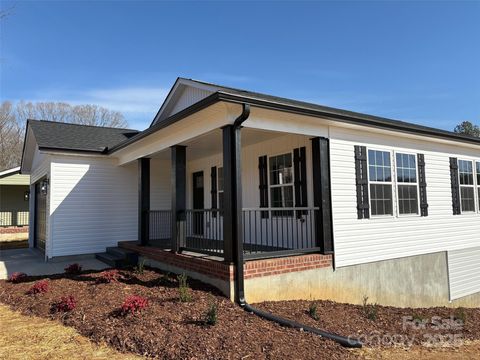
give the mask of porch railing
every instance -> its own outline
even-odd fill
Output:
[[[299,207],[293,208],[245,208],[242,212],[242,218],[244,253],[246,259],[282,256],[293,254],[315,252],[319,251],[316,235],[315,223],[319,213],[318,208]],[[216,209],[190,209],[185,211],[185,220],[178,223],[178,232],[181,237],[181,249],[208,255],[223,257],[224,250],[223,231],[223,211]],[[150,245],[168,249],[172,248],[171,230],[172,214],[170,210],[156,210],[150,212]]]

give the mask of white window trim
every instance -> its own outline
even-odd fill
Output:
[[[479,186],[476,186],[476,164],[475,160],[460,158],[457,159],[458,173],[458,178],[460,201],[460,213],[463,214],[467,215],[477,214],[478,212],[478,195],[476,190]],[[462,185],[460,182],[460,161],[470,162],[472,165],[473,184],[471,185]],[[464,187],[473,188],[474,198],[474,208],[476,208],[472,211],[463,211],[462,206],[462,195],[461,188]]]
[[[369,197],[368,195],[369,201],[370,219],[377,219],[388,218],[386,219],[394,218],[397,211],[398,210],[393,208],[396,206],[396,202],[394,198],[396,194],[394,192],[395,188],[393,184],[394,169],[392,169],[393,160],[392,157],[393,151],[388,149],[372,148],[367,147],[367,171],[368,187]],[[390,156],[390,164],[391,180],[390,182],[372,181],[370,179],[370,171],[369,154],[369,150],[383,152],[388,152]],[[386,185],[390,185],[392,189],[392,214],[378,215],[372,215],[372,198],[370,188],[370,184]]]
[[[476,183],[477,195],[476,199],[477,213],[480,213],[480,182],[478,181],[478,177],[480,174],[479,170],[478,172],[477,164],[480,164],[480,160],[474,160],[474,182]]]
[[[396,193],[395,192],[396,198],[397,209],[396,213],[397,217],[421,217],[420,200],[419,180],[418,165],[418,154],[410,152],[404,151],[394,151],[394,177]],[[416,183],[411,183],[399,182],[397,176],[397,168],[396,155],[399,154],[414,155],[416,161],[415,165],[416,179]],[[407,214],[400,214],[400,209],[399,200],[400,202],[399,193],[399,185],[412,185],[410,186],[416,185],[417,193],[417,213]]]
[[[292,196],[293,204],[292,208],[296,207],[295,206],[295,189],[294,185],[295,181],[295,175],[294,158],[293,151],[283,151],[285,152],[280,152],[272,154],[267,155],[267,170],[268,192],[268,198],[269,206],[272,210],[272,217],[278,217],[273,214],[275,210],[281,211],[284,207],[278,207],[273,208],[272,201],[271,189],[274,188],[292,186]],[[270,165],[270,161],[272,157],[280,156],[290,154],[292,162],[292,182],[287,184],[283,184],[271,185]],[[292,215],[284,216],[285,217],[294,217],[293,213]]]

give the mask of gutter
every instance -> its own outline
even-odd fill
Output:
[[[241,307],[246,311],[254,314],[269,321],[275,322],[283,326],[297,329],[303,331],[309,332],[334,341],[346,347],[353,348],[361,348],[362,344],[359,340],[346,337],[324,331],[310,326],[286,319],[265,311],[256,308],[247,303],[245,296],[243,263],[244,265],[243,248],[243,239],[239,236],[237,224],[241,224],[242,218],[241,207],[236,199],[241,199],[242,195],[241,181],[237,181],[239,165],[237,161],[235,165],[237,174],[234,179],[235,202],[234,206],[236,207],[235,215],[236,223],[235,227],[237,235],[234,239],[235,242],[234,247],[235,282],[236,294],[236,300]],[[238,160],[240,151],[240,142],[241,126],[243,122],[247,120],[250,115],[250,104],[244,102],[242,113],[234,120],[233,129],[235,140],[235,159]]]

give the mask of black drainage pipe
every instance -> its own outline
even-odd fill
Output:
[[[237,236],[236,240],[234,261],[235,263],[236,299],[239,305],[246,311],[254,314],[269,321],[275,322],[283,326],[297,329],[312,333],[334,341],[345,347],[354,348],[361,348],[362,344],[359,340],[331,333],[303,324],[277,316],[268,312],[255,308],[246,302],[244,288],[244,279],[243,266],[244,262],[243,255],[243,241]],[[236,166],[235,166],[237,173],[240,166],[238,159],[241,151],[239,147],[240,137],[240,131],[242,123],[247,120],[250,114],[250,105],[244,102],[242,113],[235,121],[233,126],[233,130],[236,141]],[[241,179],[238,172],[235,177],[235,185],[234,190],[236,200],[242,197],[237,195],[242,193],[240,183]],[[241,210],[236,202],[237,212]],[[238,213],[236,219],[239,220]]]

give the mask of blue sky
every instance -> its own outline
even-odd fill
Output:
[[[86,1],[82,2],[66,1],[44,2],[2,0],[3,9],[14,6],[11,15],[1,22],[0,84],[1,100],[64,101],[75,103],[95,103],[124,113],[131,127],[142,129],[148,126],[177,76],[181,76],[393,118],[451,130],[458,123],[467,119],[480,124],[480,2],[224,2]]]

